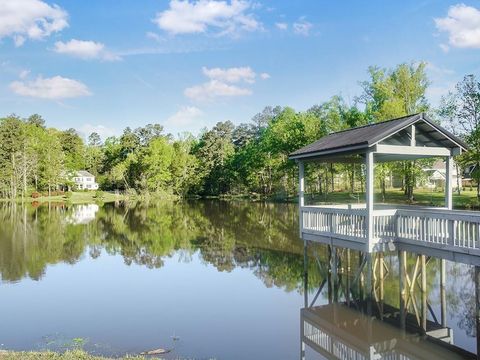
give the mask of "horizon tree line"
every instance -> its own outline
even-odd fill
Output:
[[[36,113],[25,119],[12,115],[0,119],[0,198],[26,198],[34,191],[50,194],[62,185],[71,184],[71,174],[78,170],[87,170],[96,176],[102,190],[121,190],[138,194],[148,193],[183,196],[192,195],[256,194],[264,196],[296,196],[297,170],[294,162],[288,160],[289,153],[322,137],[333,132],[420,112],[427,112],[436,121],[440,122],[470,145],[470,150],[457,158],[458,172],[468,165],[477,165],[473,176],[479,185],[480,171],[480,83],[474,75],[467,75],[457,86],[454,92],[445,95],[437,109],[432,108],[425,96],[429,83],[425,69],[426,63],[399,64],[391,70],[372,66],[368,70],[368,80],[360,82],[361,94],[349,105],[339,94],[300,113],[289,107],[267,106],[249,121],[236,126],[230,121],[220,122],[196,136],[185,134],[177,138],[165,133],[162,124],[151,124],[133,129],[126,127],[121,136],[107,137],[103,143],[98,133],[91,133],[85,142],[75,129],[60,130],[46,127],[44,119]],[[321,194],[335,190],[334,176],[341,174],[345,180],[344,188],[351,192],[363,187],[362,169],[350,164],[323,164],[306,169],[310,191]],[[395,163],[379,164],[375,170],[378,185],[384,199],[386,191],[386,179],[393,172],[402,177],[406,199],[413,200],[414,186],[423,175],[422,168],[424,161],[403,161]],[[480,197],[480,184],[476,195]]]

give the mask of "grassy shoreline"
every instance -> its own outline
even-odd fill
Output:
[[[102,197],[96,197],[97,193],[94,191],[89,192],[73,192],[70,197],[64,195],[48,196],[43,196],[36,198],[28,197],[23,199],[19,198],[13,200],[11,199],[0,199],[0,202],[11,202],[13,201],[19,203],[41,203],[39,204],[48,203],[57,203],[80,204],[89,204],[98,202],[103,203],[128,200],[130,197],[127,195],[119,194],[115,194],[107,192],[102,192]]]
[[[35,203],[39,204],[50,203],[84,204],[99,203],[109,203],[119,201],[147,201],[153,199],[178,199],[179,197],[171,195],[161,194],[140,194],[136,195],[118,194],[107,192],[101,192],[101,197],[97,197],[97,192],[92,191],[90,192],[73,192],[69,198],[64,195],[50,196],[44,196],[37,198],[18,198],[13,201],[20,203]],[[319,195],[305,194],[306,198],[307,204],[343,204],[360,202],[364,202],[364,193],[352,194],[345,191],[337,191],[323,195]],[[297,197],[275,196],[266,197],[255,194],[226,194],[215,196],[188,196],[183,199],[216,200],[226,200],[263,201],[285,203],[295,203],[298,201]],[[425,189],[415,189],[413,205],[434,206],[443,206],[444,202],[444,193],[441,191],[436,191]],[[480,210],[480,201],[477,199],[475,190],[463,190],[459,196],[456,191],[453,194],[454,209]],[[392,204],[409,204],[403,192],[399,189],[391,189],[386,192],[385,203]],[[376,192],[374,196],[375,203],[382,203],[380,193]],[[0,199],[0,202],[11,202],[11,199]]]
[[[105,357],[93,355],[91,355],[86,352],[82,350],[69,350],[63,353],[50,351],[28,352],[0,350],[0,360],[32,360],[36,359],[53,360],[107,360],[112,358]],[[114,358],[117,359],[142,360],[147,358],[140,356],[127,356],[119,358]]]

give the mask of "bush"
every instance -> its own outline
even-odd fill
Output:
[[[31,195],[31,197],[35,199],[40,197],[43,195],[40,193],[35,191],[35,193],[34,191]]]
[[[99,190],[97,190],[94,195],[95,200],[96,199],[100,199],[98,200],[104,199],[105,195],[103,191]]]
[[[130,188],[126,190],[125,193],[126,194],[128,198],[134,198],[138,196],[136,195],[138,195],[136,190],[132,188]]]
[[[67,198],[71,198],[73,196],[73,192],[71,191],[68,191],[64,192],[64,197]]]

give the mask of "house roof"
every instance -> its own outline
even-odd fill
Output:
[[[84,177],[94,177],[94,175],[85,170],[80,170],[76,172],[77,176]]]
[[[290,159],[311,158],[318,157],[329,154],[339,154],[353,151],[359,153],[387,138],[414,124],[419,135],[424,137],[425,141],[432,142],[439,146],[450,148],[457,148],[468,149],[468,147],[462,140],[455,136],[445,129],[429,120],[424,113],[420,113],[386,121],[353,128],[330,134],[290,154]]]

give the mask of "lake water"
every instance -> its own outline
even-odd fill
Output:
[[[191,201],[148,204],[65,205],[55,204],[28,207],[4,204],[0,206],[0,349],[25,350],[59,350],[79,346],[95,354],[118,356],[159,348],[173,349],[166,359],[300,359],[320,359],[332,355],[343,358],[355,349],[360,354],[369,351],[387,358],[416,358],[407,352],[412,350],[418,359],[430,354],[446,358],[474,356],[477,346],[476,330],[475,267],[445,261],[443,274],[440,259],[425,258],[425,280],[414,271],[421,259],[414,254],[406,254],[405,262],[412,291],[408,291],[404,329],[399,318],[401,277],[398,253],[369,256],[345,249],[331,249],[324,245],[310,244],[307,249],[308,263],[304,269],[304,246],[298,235],[298,209],[295,205],[265,203],[212,201]],[[383,264],[383,280],[379,282],[379,264]],[[374,298],[366,296],[370,282]],[[364,262],[363,272],[356,271]],[[426,331],[421,325],[425,319]]]

